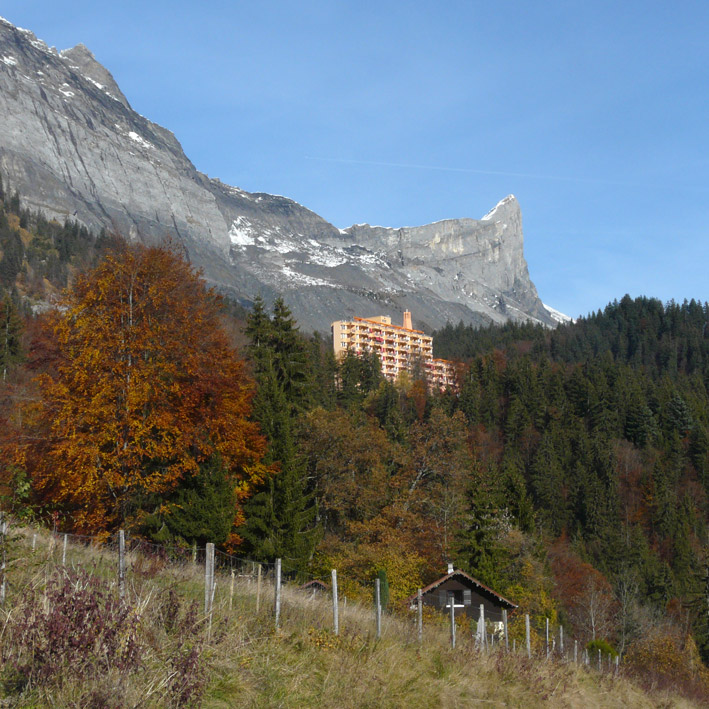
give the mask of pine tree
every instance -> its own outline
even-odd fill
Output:
[[[15,306],[9,293],[5,292],[0,300],[0,367],[2,383],[6,382],[9,367],[20,359],[21,353],[20,337],[21,333],[21,322]]]
[[[543,437],[533,461],[531,478],[532,488],[540,515],[546,527],[554,533],[558,534],[568,525],[568,505],[565,494],[564,475],[562,465],[553,443],[552,434],[548,431]]]
[[[155,512],[146,516],[141,531],[159,542],[166,542],[175,538],[202,546],[210,542],[222,547],[229,539],[234,521],[234,510],[239,502],[235,488],[219,456],[215,456],[200,465],[198,473],[188,477],[178,489],[166,498],[154,497],[147,499],[142,506],[147,507],[150,500],[156,508]]]
[[[267,361],[272,360],[271,345],[272,334],[271,320],[266,310],[264,302],[260,295],[255,298],[252,311],[248,315],[245,333],[250,341],[247,351],[254,364],[255,373],[257,377],[263,371]]]
[[[246,524],[242,532],[249,551],[259,559],[272,561],[276,558],[282,558],[286,568],[301,569],[310,561],[320,533],[316,517],[316,508],[313,494],[308,490],[306,462],[297,452],[294,436],[294,423],[283,388],[270,361],[266,360],[264,367],[259,377],[259,388],[253,404],[253,414],[269,442],[269,448],[264,461],[277,469],[268,478],[263,486],[245,506]]]
[[[298,329],[297,324],[290,310],[281,297],[274,302],[271,323],[271,339],[270,344],[273,369],[288,401],[298,412],[308,408],[312,394],[308,384],[305,342]]]
[[[501,465],[501,476],[504,486],[504,497],[509,510],[517,524],[523,531],[530,532],[534,530],[534,507],[528,493],[524,472],[524,465],[519,452],[510,448]]]
[[[457,536],[456,545],[456,557],[462,567],[484,583],[493,587],[499,584],[500,562],[503,553],[498,540],[502,524],[499,494],[495,484],[499,479],[497,471],[489,469],[485,470],[478,464],[471,475],[466,497],[467,509],[461,529]]]

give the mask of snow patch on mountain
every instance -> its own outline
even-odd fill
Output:
[[[575,322],[575,320],[569,316],[553,308],[546,304],[542,303],[545,310],[549,313],[553,320],[561,324],[565,324]]]
[[[337,287],[329,281],[319,278],[312,277],[295,271],[285,264],[280,270],[284,278],[289,285],[302,286],[318,286]]]
[[[155,149],[154,145],[135,132],[131,130],[128,134],[129,138],[137,143],[142,147],[146,148]]]
[[[240,248],[254,247],[263,252],[269,252],[291,256],[288,262],[292,264],[298,263],[333,268],[347,264],[362,267],[382,267],[389,268],[389,264],[377,254],[358,246],[341,247],[322,243],[314,239],[301,234],[283,234],[280,229],[271,229],[258,224],[254,224],[243,215],[234,220],[228,233],[231,244]],[[317,285],[329,284],[329,282],[318,283]]]
[[[228,233],[231,243],[238,246],[253,246],[255,243],[255,232],[247,218],[239,215],[236,220],[234,220]]]

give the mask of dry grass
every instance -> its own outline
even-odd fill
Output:
[[[385,615],[381,640],[374,638],[374,617],[370,609],[352,603],[340,608],[340,636],[333,635],[330,600],[284,586],[281,629],[273,630],[272,587],[264,582],[260,611],[256,613],[256,583],[237,578],[230,608],[230,576],[218,575],[212,624],[202,617],[203,581],[200,567],[167,565],[162,562],[133,558],[126,599],[137,611],[143,652],[141,665],[126,672],[115,666],[81,679],[73,676],[71,666],[45,684],[12,682],[10,630],[32,588],[41,590],[61,561],[61,544],[50,553],[49,538],[39,535],[34,555],[30,551],[31,533],[18,543],[16,558],[9,570],[10,584],[1,639],[3,658],[0,677],[5,695],[2,706],[131,707],[193,706],[214,707],[309,707],[346,709],[350,707],[577,707],[691,707],[703,705],[669,692],[646,692],[629,678],[604,675],[570,664],[498,652],[480,654],[464,634],[458,638],[458,647],[451,649],[445,623],[427,625],[421,647],[411,620]],[[116,554],[105,550],[70,546],[66,566],[83,568],[115,587]],[[192,601],[198,610],[194,625],[184,619]]]

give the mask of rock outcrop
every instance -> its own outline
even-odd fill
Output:
[[[148,243],[169,236],[181,240],[192,262],[202,268],[208,281],[246,303],[258,293],[268,300],[281,293],[304,329],[327,331],[332,320],[358,315],[388,314],[398,318],[404,309],[413,311],[417,327],[436,328],[448,320],[480,323],[530,319],[554,325],[530,279],[524,257],[521,212],[515,197],[507,197],[482,219],[451,219],[424,226],[393,229],[358,224],[342,231],[291,199],[262,193],[251,193],[210,178],[196,170],[171,132],[134,112],[112,76],[83,45],[58,53],[29,32],[0,19],[0,171],[8,187],[19,192],[24,206],[42,210],[49,218],[74,219],[93,229],[105,228]]]

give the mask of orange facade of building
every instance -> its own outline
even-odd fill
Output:
[[[405,311],[402,326],[391,324],[391,318],[387,316],[380,316],[369,318],[356,317],[347,321],[336,321],[332,323],[333,345],[336,357],[341,357],[348,351],[358,354],[376,353],[380,359],[383,375],[392,382],[404,372],[412,372],[418,363],[423,369],[430,387],[441,389],[449,388],[457,389],[454,364],[447,360],[433,358],[433,344],[432,337],[412,328],[410,312]]]

